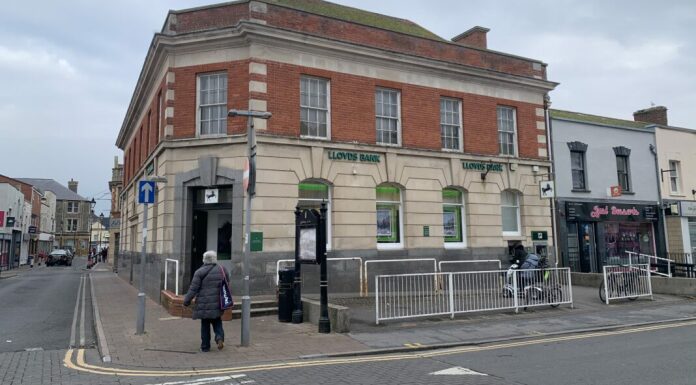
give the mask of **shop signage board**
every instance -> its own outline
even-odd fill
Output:
[[[37,227],[35,226],[29,226],[28,229],[28,233],[31,234],[36,234],[37,230]]]
[[[566,217],[568,221],[603,221],[607,220],[612,221],[657,221],[658,217],[657,210],[657,206],[651,205],[641,205],[619,204],[603,203],[581,202],[566,202]]]
[[[540,197],[543,199],[552,199],[555,197],[555,193],[554,182],[552,181],[540,181],[539,185],[540,191]]]
[[[680,201],[679,204],[681,215],[685,217],[696,217],[696,202],[692,201]]]
[[[487,172],[503,172],[503,165],[499,163],[491,163],[468,161],[464,161],[463,159],[462,164],[463,169]]]
[[[333,151],[328,151],[328,159],[332,160],[347,161],[357,162],[372,163],[381,163],[380,154],[369,153],[365,153],[345,151],[335,151],[331,150]]]
[[[423,226],[423,237],[429,237],[430,235],[430,230],[429,226]]]
[[[15,217],[7,217],[6,220],[5,226],[8,227],[13,228],[15,225]]]
[[[250,232],[250,241],[251,239],[250,247],[250,251],[253,252],[258,252],[263,251],[263,232]]]
[[[609,189],[609,196],[614,197],[620,197],[622,194],[622,190],[621,186],[610,186]]]
[[[0,227],[4,227],[5,225],[5,213],[4,211],[0,211]]]
[[[219,197],[219,193],[218,189],[205,189],[204,194],[204,203],[207,204],[213,204],[218,203]]]

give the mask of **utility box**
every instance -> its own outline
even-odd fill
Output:
[[[294,269],[282,269],[278,271],[279,278],[278,291],[278,320],[281,322],[292,322],[292,313],[294,305],[294,295],[293,285],[295,272]]]

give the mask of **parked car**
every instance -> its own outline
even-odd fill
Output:
[[[71,266],[73,258],[72,253],[66,250],[61,249],[57,249],[52,251],[49,255],[47,259],[46,264],[48,266],[60,265]]]

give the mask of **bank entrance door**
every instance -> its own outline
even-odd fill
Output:
[[[218,187],[214,188],[199,189],[194,191],[194,198],[193,213],[190,269],[191,275],[203,264],[203,254],[208,250],[217,251],[218,261],[231,260],[232,226],[232,217],[231,188]],[[212,194],[216,196],[214,200]]]

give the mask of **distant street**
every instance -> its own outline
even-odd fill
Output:
[[[84,335],[84,346],[94,346],[94,335],[92,323],[91,297],[87,278],[84,300],[84,322],[82,318],[82,296],[77,297],[85,265],[85,258],[75,258],[72,267],[58,266],[52,267],[38,266],[15,277],[0,279],[0,306],[2,310],[0,320],[0,352],[15,352],[29,350],[50,350],[65,349],[69,347],[72,333],[76,345],[80,344],[81,335]],[[78,313],[75,317],[76,302],[78,302]],[[73,333],[73,323],[75,319],[75,330]]]

